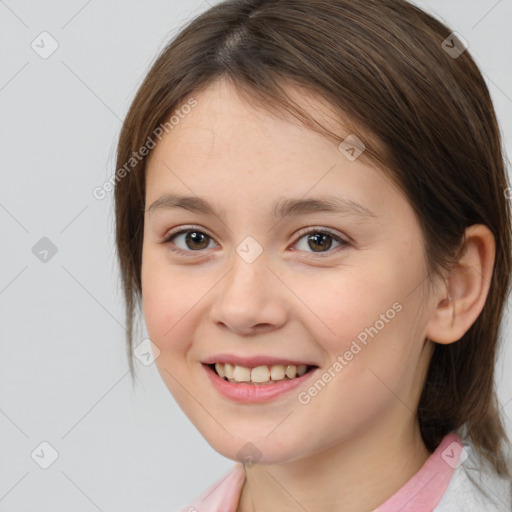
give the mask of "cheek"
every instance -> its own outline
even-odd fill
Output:
[[[305,302],[312,312],[302,317],[308,320],[307,329],[315,334],[317,341],[324,349],[331,365],[338,360],[338,366],[333,371],[336,376],[335,381],[355,396],[368,400],[383,385],[378,382],[378,375],[393,389],[401,388],[413,378],[412,372],[416,366],[422,345],[416,341],[421,339],[421,321],[415,314],[415,296],[410,292],[422,271],[410,263],[406,265],[402,258],[395,255],[382,255],[378,262],[351,269],[341,269],[337,276],[330,272],[320,279],[315,279],[314,289],[309,281],[298,281],[295,290],[298,296],[306,298]]]
[[[169,270],[159,255],[149,249],[144,249],[141,272],[142,290],[142,299],[144,318],[149,336],[154,343],[162,350],[173,343],[173,340],[177,339],[175,335],[181,326],[179,320],[186,315],[188,300],[183,290],[187,290],[185,279],[180,279],[179,275],[173,276],[169,275]]]
[[[166,258],[165,252],[148,249],[144,252],[141,272],[143,313],[148,334],[150,338],[160,350],[162,354],[162,360],[168,357],[178,358],[187,354],[194,337],[194,332],[202,317],[201,313],[202,299],[215,283],[207,274],[194,273],[192,267],[171,265]]]
[[[303,298],[308,310],[303,316],[309,323],[308,329],[316,335],[330,354],[341,354],[350,348],[352,341],[358,339],[363,343],[370,335],[367,330],[376,324],[378,332],[387,330],[399,315],[396,310],[401,308],[395,304],[401,295],[396,284],[390,281],[388,272],[382,272],[374,268],[372,273],[362,268],[349,271],[343,268],[335,275],[332,271],[314,279],[314,283],[309,280],[295,280],[294,290],[299,298]],[[370,333],[375,333],[375,329],[370,329]]]
[[[398,400],[413,407],[420,359],[422,355],[421,328],[415,325],[416,316],[410,304],[384,302],[367,304],[365,315],[356,322],[347,315],[338,324],[340,335],[335,343],[330,341],[325,343],[329,356],[331,371],[334,375],[332,391],[329,395],[332,400],[333,407],[341,403],[345,410],[339,412],[343,418],[351,415],[362,418],[369,414],[368,419],[382,411],[388,406],[397,405]]]
[[[181,293],[176,293],[180,288],[181,284],[162,275],[157,265],[149,266],[144,270],[144,277],[142,287],[142,298],[144,319],[148,335],[151,340],[158,349],[159,353],[155,361],[158,370],[167,387],[183,409],[187,410],[190,405],[187,400],[187,395],[179,383],[186,383],[190,376],[188,369],[187,355],[190,348],[190,337],[187,333],[188,320],[191,316],[187,298]]]

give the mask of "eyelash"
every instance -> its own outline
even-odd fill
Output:
[[[310,227],[300,231],[297,236],[299,237],[293,245],[297,244],[303,237],[309,234],[324,234],[328,235],[336,241],[340,243],[341,245],[333,250],[329,250],[325,252],[310,252],[315,255],[314,258],[319,257],[325,257],[329,256],[338,249],[341,249],[351,244],[349,242],[341,238],[328,228],[312,228]],[[165,245],[169,245],[171,251],[180,255],[188,257],[197,255],[193,253],[200,253],[206,249],[194,251],[191,250],[187,251],[180,249],[171,246],[171,241],[178,236],[185,233],[194,232],[200,233],[206,235],[210,240],[214,240],[208,234],[192,226],[188,226],[177,231],[171,232],[161,243]]]

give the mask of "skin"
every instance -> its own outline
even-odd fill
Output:
[[[258,448],[262,458],[246,468],[246,480],[238,507],[238,512],[343,510],[347,512],[370,511],[384,502],[415,474],[430,455],[421,438],[415,412],[434,343],[450,343],[458,340],[477,318],[486,300],[494,256],[494,241],[487,227],[479,225],[468,228],[467,248],[455,272],[437,284],[435,293],[427,294],[423,238],[410,203],[384,175],[361,158],[351,161],[322,135],[247,104],[227,81],[221,80],[194,95],[198,103],[151,152],[146,171],[146,199],[142,267],[143,310],[148,334],[160,353],[155,362],[163,380],[187,416],[214,449],[232,460],[248,441]],[[311,383],[265,404],[240,404],[223,397],[212,387],[200,362],[213,354],[269,355],[315,361],[323,373],[366,327],[372,326],[396,301],[403,307],[306,406],[296,399]],[[278,222],[267,217],[274,199],[314,197],[326,194],[349,198],[374,211],[375,217],[363,219],[321,212],[285,217]],[[177,209],[147,211],[150,204],[167,192],[197,195],[225,210],[226,219]],[[350,245],[342,246],[335,240],[322,252],[298,230],[311,227],[313,233],[329,228]],[[188,252],[189,257],[172,252],[173,243],[162,243],[172,229],[181,227],[209,235],[200,249],[182,235],[174,239],[174,247]],[[336,127],[323,104],[302,91],[290,90],[300,103],[307,98],[310,111],[330,127]],[[249,235],[261,245],[263,253],[250,264],[236,254],[236,247]]]

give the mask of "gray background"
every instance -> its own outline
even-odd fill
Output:
[[[154,365],[146,367],[136,361],[139,384],[132,389],[125,352],[123,306],[115,257],[112,193],[100,202],[91,193],[113,173],[115,145],[123,117],[152,60],[185,21],[208,8],[207,0],[190,0],[185,4],[175,0],[140,2],[113,0],[34,1],[0,0],[0,173],[0,237],[0,511],[9,512],[173,511],[184,505],[235,464],[214,451],[191,425],[163,384]],[[465,38],[490,87],[509,155],[512,142],[512,0],[417,1],[418,5],[441,18]],[[504,323],[506,345],[497,371],[499,398],[505,409],[508,432],[512,435],[512,379],[502,369],[512,367],[511,332],[508,314]],[[60,46],[45,60],[30,45],[45,30]],[[31,249],[45,236],[58,250],[43,263]],[[45,440],[59,453],[56,461],[46,470],[39,465],[50,461],[51,450],[39,444]],[[51,41],[47,38],[41,51],[51,50]]]

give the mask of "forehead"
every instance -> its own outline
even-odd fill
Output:
[[[175,192],[177,188],[182,192],[204,195],[223,194],[223,202],[247,201],[246,206],[280,196],[295,197],[332,194],[336,192],[355,202],[371,204],[376,208],[385,201],[384,191],[391,186],[381,171],[362,159],[349,160],[332,140],[317,132],[304,127],[295,119],[275,115],[244,100],[229,82],[219,81],[192,95],[197,105],[179,116],[179,122],[163,137],[151,154],[146,166],[147,206],[158,198],[160,192]],[[297,99],[297,91],[287,91],[329,129],[340,132],[340,125],[329,107],[319,99],[309,96]]]
[[[253,149],[259,143],[266,143],[259,156],[264,157],[271,145],[287,143],[289,150],[296,151],[303,147],[305,153],[311,145],[318,151],[323,146],[332,149],[347,138],[359,138],[354,134],[359,132],[360,143],[366,145],[366,149],[358,154],[358,160],[372,167],[376,166],[369,155],[386,154],[383,144],[374,136],[339,111],[322,96],[304,87],[284,81],[280,84],[288,100],[293,103],[300,113],[301,120],[290,113],[283,104],[274,99],[275,105],[259,97],[245,89],[238,89],[228,78],[221,78],[193,92],[175,107],[170,116],[173,122],[170,132],[163,135],[167,143],[172,136],[173,142],[182,146],[186,145],[196,153],[203,153],[226,141],[232,151],[236,143],[245,142],[239,148],[243,150]],[[193,109],[187,105],[192,99],[194,104]],[[311,118],[305,120],[303,116]]]

